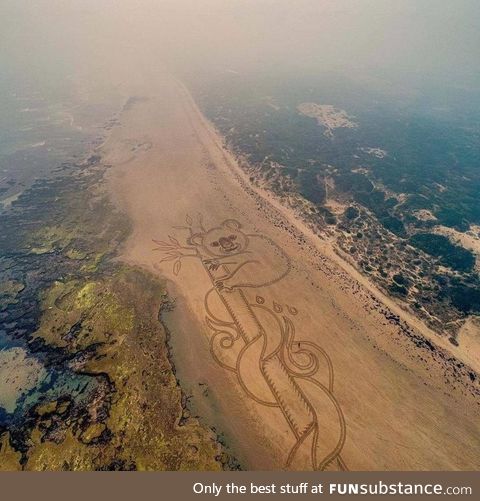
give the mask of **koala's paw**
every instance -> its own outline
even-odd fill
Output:
[[[205,260],[204,263],[206,265],[210,271],[217,271],[220,265],[219,261],[218,261],[214,259],[208,259],[210,260]]]
[[[219,280],[216,280],[214,284],[218,292],[230,292],[234,289],[233,288],[226,285],[225,284],[223,281]]]

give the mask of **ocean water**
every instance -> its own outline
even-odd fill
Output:
[[[22,196],[22,205],[27,205],[36,181],[44,180],[63,174],[62,165],[74,165],[90,155],[93,149],[100,144],[123,104],[123,96],[106,86],[95,87],[64,75],[49,81],[37,81],[32,78],[21,78],[17,75],[0,75],[0,218],[4,218],[14,207],[15,201]],[[78,405],[106,382],[94,376],[77,373],[70,369],[60,354],[31,342],[30,334],[38,327],[39,314],[38,307],[43,282],[28,277],[45,274],[41,267],[48,267],[49,259],[30,258],[26,252],[0,245],[0,429],[20,430],[31,409],[39,403],[65,398]],[[12,309],[11,285],[22,284],[15,305]],[[26,219],[33,217],[27,214]]]
[[[51,175],[56,168],[63,163],[77,161],[100,140],[102,129],[106,123],[120,107],[122,98],[115,90],[104,87],[100,90],[78,81],[67,75],[59,76],[49,81],[37,81],[33,78],[22,79],[17,75],[0,75],[0,202],[6,205],[23,191],[30,186],[34,180]]]

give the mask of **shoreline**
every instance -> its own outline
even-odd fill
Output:
[[[129,236],[130,225],[114,206],[106,189],[106,174],[109,168],[99,153],[112,134],[107,125],[101,135],[87,145],[81,158],[76,163],[57,167],[53,176],[35,182],[5,214],[6,229],[2,243],[3,256],[2,277],[12,278],[0,292],[6,304],[1,313],[6,320],[5,344],[1,349],[15,395],[5,394],[4,409],[0,407],[0,470],[130,470],[155,469],[159,470],[196,469],[219,470],[230,467],[229,460],[212,431],[186,415],[186,401],[170,364],[166,332],[158,314],[165,298],[164,280],[137,267],[128,267],[117,260],[119,249]],[[37,374],[33,381],[29,370],[34,366]],[[32,220],[38,228],[32,231]]]

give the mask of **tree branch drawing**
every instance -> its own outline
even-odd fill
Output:
[[[199,257],[195,247],[182,245],[178,240],[170,235],[168,235],[169,241],[163,241],[152,239],[152,241],[158,246],[152,250],[162,252],[165,256],[158,263],[173,261],[173,272],[176,277],[181,270],[182,263],[182,259],[190,257]],[[177,226],[174,228],[178,229],[189,230],[190,234],[193,234],[192,224],[193,226],[193,221],[191,217],[187,215],[186,220],[187,226]]]

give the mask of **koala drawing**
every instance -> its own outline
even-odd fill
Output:
[[[228,291],[241,288],[257,288],[270,285],[283,278],[290,270],[291,266],[290,259],[274,241],[261,235],[246,234],[238,221],[231,219],[225,221],[219,226],[203,232],[192,235],[189,239],[189,245],[195,246],[204,264],[211,274],[217,289]]]

